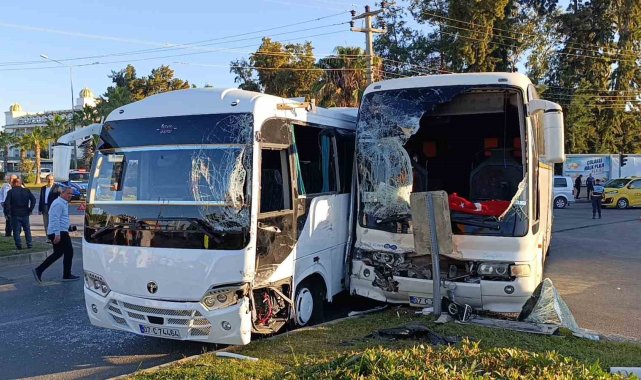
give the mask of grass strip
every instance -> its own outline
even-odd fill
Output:
[[[569,334],[558,336],[545,336],[451,323],[444,325],[435,325],[431,317],[416,316],[412,308],[400,308],[283,335],[270,339],[257,340],[246,346],[232,347],[227,350],[260,359],[256,362],[220,358],[208,353],[195,360],[188,361],[153,372],[134,375],[135,379],[365,379],[475,379],[479,378],[540,379],[566,379],[574,378],[597,379],[618,378],[607,373],[610,366],[641,366],[641,345],[631,343],[595,342],[574,337]],[[425,342],[408,340],[381,340],[369,335],[379,329],[400,326],[409,323],[421,323],[442,335],[467,337],[455,346],[429,346]]]

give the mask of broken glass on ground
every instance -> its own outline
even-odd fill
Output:
[[[378,330],[365,337],[390,341],[395,340],[416,340],[428,342],[433,345],[443,345],[458,344],[463,338],[456,336],[443,336],[431,330],[426,326],[419,324],[407,324],[407,325],[391,328]]]

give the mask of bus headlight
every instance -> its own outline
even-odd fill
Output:
[[[200,301],[202,305],[209,310],[213,310],[231,306],[237,303],[244,293],[246,288],[244,284],[243,286],[229,286],[214,288],[207,291]]]
[[[510,263],[502,263],[482,262],[478,267],[477,272],[480,276],[495,277],[510,278],[510,273],[509,269]]]
[[[110,293],[110,289],[103,277],[99,275],[89,271],[84,271],[85,287],[90,290],[104,297],[105,297]]]
[[[513,277],[529,277],[531,273],[531,269],[529,264],[515,264],[510,266],[510,272]]]

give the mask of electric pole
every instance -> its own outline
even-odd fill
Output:
[[[350,24],[350,30],[354,32],[361,32],[366,34],[366,53],[368,56],[368,65],[367,69],[368,85],[374,82],[374,61],[373,38],[373,33],[385,33],[386,29],[384,28],[380,29],[372,27],[372,17],[384,12],[389,4],[385,1],[381,1],[381,9],[372,11],[369,6],[365,6],[365,12],[357,16],[355,10],[350,11],[352,18]],[[358,28],[354,27],[354,21],[359,19],[364,19],[364,28]]]

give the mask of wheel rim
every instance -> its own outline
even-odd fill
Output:
[[[299,292],[296,299],[296,320],[299,325],[303,325],[307,324],[310,320],[313,312],[314,302],[312,294],[310,290],[306,288],[302,288]]]
[[[627,208],[627,200],[623,199],[622,199],[618,201],[618,204],[619,208]]]
[[[563,208],[565,206],[565,202],[564,199],[560,198],[559,197],[556,201],[556,207],[559,208]]]

